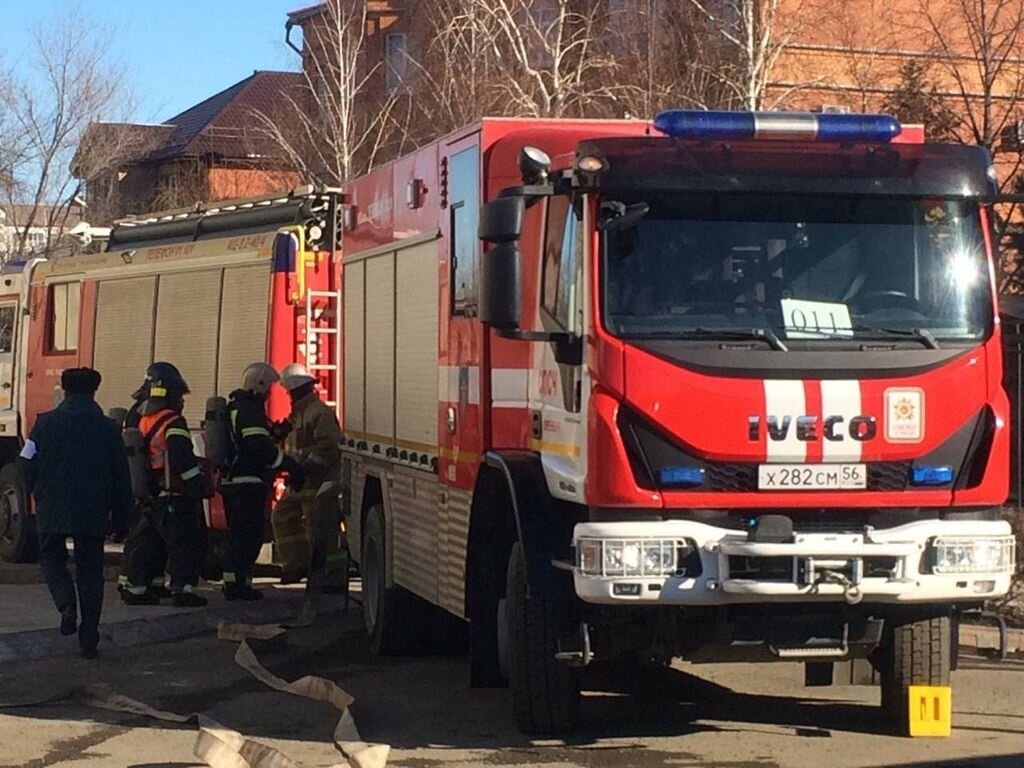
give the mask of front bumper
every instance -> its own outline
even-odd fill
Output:
[[[1002,596],[1009,590],[1014,567],[1012,531],[1006,521],[923,520],[883,530],[866,529],[857,533],[796,533],[791,541],[779,543],[751,542],[747,533],[684,520],[648,522],[591,522],[578,524],[574,531],[574,550],[577,554],[573,570],[576,595],[585,602],[597,604],[657,604],[705,606],[775,602],[798,603],[831,602],[896,604],[977,601]],[[624,542],[633,547],[676,546],[679,567],[671,574],[613,573],[604,565],[598,575],[590,564],[584,572],[580,546],[598,552],[594,542],[614,546]],[[997,568],[947,573],[935,572],[933,544],[938,539],[970,542],[975,539],[995,540],[1009,559]]]

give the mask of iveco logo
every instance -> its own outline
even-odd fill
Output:
[[[847,420],[844,416],[829,416],[822,418],[816,416],[804,415],[795,417],[770,415],[763,418],[759,416],[749,416],[748,421],[748,433],[750,441],[759,441],[764,431],[769,439],[775,441],[786,441],[795,425],[795,436],[797,440],[810,442],[822,439],[835,442],[840,442],[849,439],[861,442],[872,440],[876,436],[877,426],[875,417],[860,414]]]

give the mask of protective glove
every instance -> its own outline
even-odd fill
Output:
[[[269,431],[272,439],[276,442],[282,442],[286,439],[293,429],[293,427],[290,421],[286,419],[272,423]]]

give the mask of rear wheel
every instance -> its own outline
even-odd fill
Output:
[[[34,519],[29,513],[27,497],[15,464],[10,463],[0,468],[0,560],[10,563],[34,562],[37,554],[37,543],[35,531]]]
[[[386,574],[385,522],[381,504],[375,504],[368,513],[363,534],[361,563],[363,598],[362,605],[364,620],[371,651],[379,655],[397,655],[411,652],[415,647],[414,633],[421,629],[422,623],[408,620],[413,597],[399,587],[387,587]]]
[[[569,733],[574,727],[578,717],[580,694],[578,675],[575,670],[555,658],[565,619],[564,605],[557,601],[529,595],[525,559],[521,543],[515,543],[508,561],[506,599],[507,638],[506,647],[509,684],[512,689],[515,716],[518,728],[526,734],[555,735]]]
[[[952,649],[951,622],[949,612],[944,610],[925,615],[910,615],[887,620],[882,645],[879,649],[878,664],[881,680],[882,707],[886,717],[903,736],[909,733],[909,686],[949,686],[950,680]]]

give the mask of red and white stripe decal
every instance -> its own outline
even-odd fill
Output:
[[[766,461],[770,463],[840,462],[859,461],[861,457],[861,443],[850,438],[847,428],[851,419],[861,414],[862,403],[860,382],[855,380],[804,381],[799,380],[764,380],[765,405]],[[800,416],[817,416],[816,438],[812,440],[798,440],[797,421]],[[835,431],[843,440],[828,440],[824,438],[824,420],[832,415],[844,418]],[[774,419],[780,428],[788,416],[790,423],[784,439],[776,440],[767,435],[769,419]]]
[[[823,419],[833,415],[843,417],[844,421],[837,431],[845,438],[841,441],[833,441],[822,439],[821,444],[823,448],[823,460],[827,462],[859,462],[862,454],[862,443],[850,437],[848,431],[850,419],[862,414],[861,382],[854,380],[833,380],[820,382],[822,408],[821,415]]]

